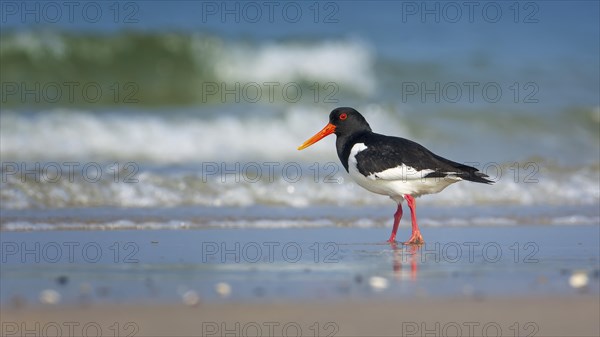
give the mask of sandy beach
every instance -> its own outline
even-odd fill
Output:
[[[183,305],[103,305],[83,307],[40,308],[25,310],[4,310],[2,315],[3,336],[24,336],[22,328],[53,331],[55,326],[60,326],[65,337],[70,324],[74,332],[82,332],[86,324],[91,332],[100,327],[103,336],[340,336],[599,336],[599,319],[598,296],[579,296],[581,297],[468,299],[462,298],[415,300],[345,301],[307,301],[292,303],[265,303],[259,304],[237,303],[200,304],[196,307],[187,307]]]

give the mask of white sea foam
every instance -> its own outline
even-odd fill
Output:
[[[303,151],[297,151],[296,147],[322,127],[327,121],[328,111],[322,108],[297,105],[278,111],[239,115],[225,112],[204,117],[191,113],[167,115],[138,112],[90,113],[82,111],[52,110],[35,113],[20,113],[4,111],[0,114],[0,154],[2,158],[1,209],[108,206],[129,207],[166,207],[184,205],[224,206],[279,205],[303,207],[319,204],[340,205],[382,205],[391,203],[388,198],[366,192],[352,182],[337,158],[334,148],[334,135]],[[434,196],[424,196],[418,203],[441,205],[591,205],[600,203],[599,163],[560,166],[547,159],[533,161],[538,172],[520,165],[521,169],[517,175],[512,162],[500,167],[504,173],[493,186],[462,182],[454,185]],[[57,182],[22,179],[21,174],[10,174],[4,169],[7,163],[25,164],[30,169],[37,163],[56,162],[60,164],[68,161],[81,163],[98,162],[104,171],[102,179],[94,184],[81,179],[81,171],[75,171],[79,178],[71,182],[66,174]],[[369,115],[371,124],[394,130],[410,138],[399,117],[371,104],[363,109]],[[139,182],[131,184],[113,181],[109,165],[116,162],[122,166],[131,161],[140,169],[134,175]],[[261,178],[256,180],[244,174],[255,172],[252,167],[260,169]],[[207,165],[217,166],[219,171],[203,175]],[[250,162],[249,171],[242,169]],[[223,172],[234,169],[233,175]],[[268,165],[276,165],[271,172]],[[284,173],[286,165],[291,169]]]
[[[317,44],[295,43],[278,44],[272,43],[255,47],[245,46],[238,44],[227,47],[223,49],[215,67],[218,77],[228,82],[246,82],[250,81],[260,83],[277,81],[282,84],[291,82],[304,81],[311,83],[316,81],[323,85],[328,82],[332,82],[339,87],[349,87],[362,94],[368,95],[374,92],[376,88],[373,68],[374,60],[369,48],[363,43],[356,41],[332,41],[321,42]]]
[[[303,228],[342,227],[368,228],[391,227],[392,223],[391,219],[358,218],[342,220],[338,218],[309,219],[287,218],[283,217],[275,219],[224,219],[200,221],[177,220],[163,221],[130,220],[86,221],[8,221],[0,225],[0,229],[4,231],[41,231],[64,230],[171,230],[221,228],[285,229],[290,228]],[[422,216],[419,221],[420,227],[457,227],[480,226],[515,226],[523,223],[541,225],[597,225],[600,220],[600,216],[588,215],[583,215],[545,219],[528,219],[521,217],[505,217],[485,216],[467,217],[458,217],[442,218]]]
[[[85,177],[78,173],[70,181],[66,173],[57,181],[42,180],[36,182],[31,172],[27,175],[3,172],[0,194],[1,208],[6,209],[84,207],[107,206],[136,208],[143,207],[174,207],[191,205],[214,207],[242,207],[262,205],[302,208],[318,205],[362,206],[385,205],[392,207],[393,203],[389,198],[367,192],[351,181],[340,164],[332,163],[330,168],[339,170],[331,177],[332,183],[324,182],[331,170],[323,171],[315,177],[315,165],[281,161],[271,175],[267,166],[263,166],[260,180],[252,173],[246,175],[241,169],[247,164],[239,165],[237,172],[234,164],[226,164],[229,171],[202,171],[202,166],[180,168],[176,167],[143,168],[131,178],[138,179],[133,182],[125,182],[122,178],[115,182],[113,174],[108,173],[109,166],[103,166],[105,176],[97,182],[86,181]],[[534,184],[517,183],[505,177],[492,186],[460,181],[439,194],[419,198],[419,205],[459,206],[480,205],[525,205],[534,206],[597,205],[600,200],[597,182],[598,170],[586,168],[572,172],[570,176],[549,172],[541,176],[539,182]],[[291,163],[293,173],[286,176],[281,168]]]
[[[240,115],[231,114],[228,110],[218,112],[215,116],[204,118],[193,113],[177,116],[126,111],[102,113],[96,113],[74,110],[54,109],[31,114],[3,111],[0,115],[0,150],[3,160],[14,159],[29,161],[85,160],[109,161],[113,160],[150,162],[163,164],[193,162],[216,161],[307,160],[305,158],[338,160],[332,148],[335,136],[331,136],[308,151],[300,152],[295,149],[306,139],[326,124],[329,112],[326,108],[297,105],[267,114],[249,110]],[[366,112],[374,111],[372,120],[384,126],[386,117],[375,107],[368,107]]]
[[[303,109],[292,109],[283,119],[258,117],[236,118],[225,115],[209,119],[193,117],[185,118],[170,118],[166,116],[129,113],[113,114],[97,114],[74,111],[59,110],[45,111],[32,115],[5,112],[0,115],[0,152],[4,158],[18,159],[31,161],[42,160],[74,160],[95,158],[99,160],[108,159],[140,161],[163,163],[196,162],[207,160],[222,160],[259,158],[272,160],[296,154],[295,148],[312,132],[326,120],[327,112]],[[294,130],[288,127],[296,124]]]

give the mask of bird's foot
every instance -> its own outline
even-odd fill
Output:
[[[421,231],[419,231],[413,232],[413,233],[408,241],[404,242],[405,245],[420,245],[424,244],[424,240],[420,232]]]

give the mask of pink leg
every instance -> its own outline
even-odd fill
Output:
[[[412,233],[411,238],[404,244],[416,245],[420,245],[424,243],[424,241],[421,234],[417,223],[416,212],[415,207],[416,209],[415,201],[413,197],[409,195],[404,195],[404,197],[407,201],[409,207],[411,211]]]
[[[389,243],[394,243],[396,238],[396,234],[398,229],[401,218],[402,218],[403,212],[401,203],[398,203],[397,211],[394,215],[394,223],[392,232],[390,237],[388,240]]]

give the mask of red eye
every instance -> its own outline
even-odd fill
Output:
[[[347,119],[347,115],[346,113],[342,113],[339,117],[340,120],[344,120]]]

